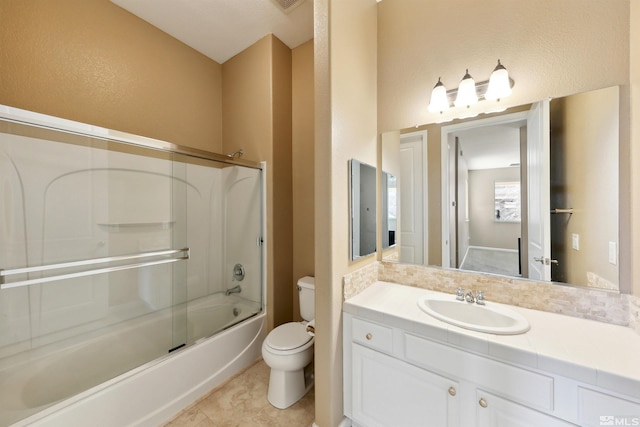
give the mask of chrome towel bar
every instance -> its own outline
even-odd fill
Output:
[[[554,208],[556,209],[551,209],[550,213],[553,214],[573,214],[573,209],[571,208],[566,209],[560,208]]]
[[[181,249],[174,249],[117,256],[84,260],[38,266],[4,270],[0,269],[0,290],[36,284],[111,272],[156,265],[176,262],[177,261],[189,259],[190,255],[190,248],[183,248]],[[5,283],[5,277],[13,275],[37,272],[49,271],[59,269],[85,266],[138,259],[174,255],[177,254],[183,254],[182,256],[170,258],[166,258],[131,264],[115,266],[45,277],[31,279],[8,283]]]

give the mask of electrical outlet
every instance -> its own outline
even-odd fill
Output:
[[[572,236],[572,248],[577,251],[579,250],[579,234],[573,233]]]

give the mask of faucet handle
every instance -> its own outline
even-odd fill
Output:
[[[476,293],[476,303],[480,305],[484,305],[485,303],[484,295],[484,291],[480,290],[477,290]]]
[[[464,296],[464,289],[460,287],[459,286],[456,290],[456,300],[463,301],[464,301],[465,297]]]

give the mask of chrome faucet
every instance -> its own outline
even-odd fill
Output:
[[[456,300],[461,301],[466,301],[469,303],[476,303],[480,305],[485,305],[484,291],[478,289],[474,298],[473,291],[470,290],[465,293],[464,289],[459,286],[456,290]]]
[[[225,291],[225,295],[228,296],[231,294],[236,293],[240,293],[241,291],[241,287],[240,285],[236,285],[235,287],[228,289]]]
[[[465,300],[469,303],[474,303],[475,301],[475,299],[472,292],[470,291],[468,291],[465,296]]]

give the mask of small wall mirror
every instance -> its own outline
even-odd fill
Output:
[[[350,208],[351,260],[356,260],[362,257],[376,253],[376,168],[353,159],[349,161],[350,175]]]

